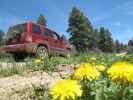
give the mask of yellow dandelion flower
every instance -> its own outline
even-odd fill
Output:
[[[74,79],[81,80],[82,80],[86,79],[90,81],[95,80],[97,80],[99,78],[100,74],[97,70],[95,66],[91,64],[81,64],[78,69],[77,68],[74,74]]]
[[[40,59],[36,59],[35,62],[36,65],[40,65],[41,64],[41,60]]]
[[[127,62],[117,62],[113,64],[112,64],[111,68],[109,68],[107,72],[109,76],[111,79],[111,80],[116,81],[122,83],[133,83],[133,65]]]
[[[104,65],[100,64],[101,65],[96,65],[97,70],[101,72],[104,72],[106,68]]]
[[[82,92],[81,87],[76,80],[59,80],[59,82],[58,80],[56,84],[55,82],[55,86],[54,84],[50,91],[50,93],[52,97],[53,100],[76,100],[76,97],[78,97],[82,96]]]

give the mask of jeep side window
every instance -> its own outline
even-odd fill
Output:
[[[52,38],[54,37],[53,34],[54,33],[50,30],[48,29],[44,29],[46,30],[42,33],[46,36],[48,36]]]
[[[48,29],[45,29],[43,33],[44,34],[42,35],[49,36],[50,32]]]
[[[53,32],[53,38],[57,40],[61,37],[55,32]]]
[[[49,36],[52,38],[54,38],[54,36],[51,30],[49,33]]]
[[[32,32],[35,33],[39,33],[40,35],[41,31],[40,26],[38,25],[33,24],[32,27]]]
[[[58,34],[50,30],[45,28],[44,33],[43,31],[43,35],[48,36],[57,40],[59,37],[60,36],[56,35]]]
[[[57,40],[58,40],[58,38],[56,34],[53,34],[53,38]]]

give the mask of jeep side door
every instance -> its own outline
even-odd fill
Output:
[[[37,41],[41,40],[42,36],[41,38],[41,31],[42,33],[40,26],[35,24],[32,24],[32,41],[35,42],[39,42]]]
[[[48,39],[48,43],[50,52],[50,54],[55,54],[56,53],[55,48],[57,48],[56,44],[57,46],[56,41],[53,37],[53,35],[52,31],[46,28],[44,28],[43,34],[43,38],[47,39],[46,38]]]

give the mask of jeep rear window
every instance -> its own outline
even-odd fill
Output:
[[[10,27],[7,33],[7,37],[8,35],[9,37],[13,35],[15,35],[15,33],[20,34],[27,31],[26,25],[28,24],[18,24],[20,25],[16,25],[12,27]]]

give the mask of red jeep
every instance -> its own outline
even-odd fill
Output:
[[[6,52],[11,53],[17,56],[23,56],[23,54],[34,54],[39,57],[43,57],[47,55],[58,55],[69,56],[70,54],[70,49],[69,45],[66,40],[62,38],[55,32],[41,25],[35,24],[31,22],[26,23],[20,24],[19,24],[15,26],[9,28],[6,38],[6,40],[5,44],[6,44],[2,49],[2,51]]]

